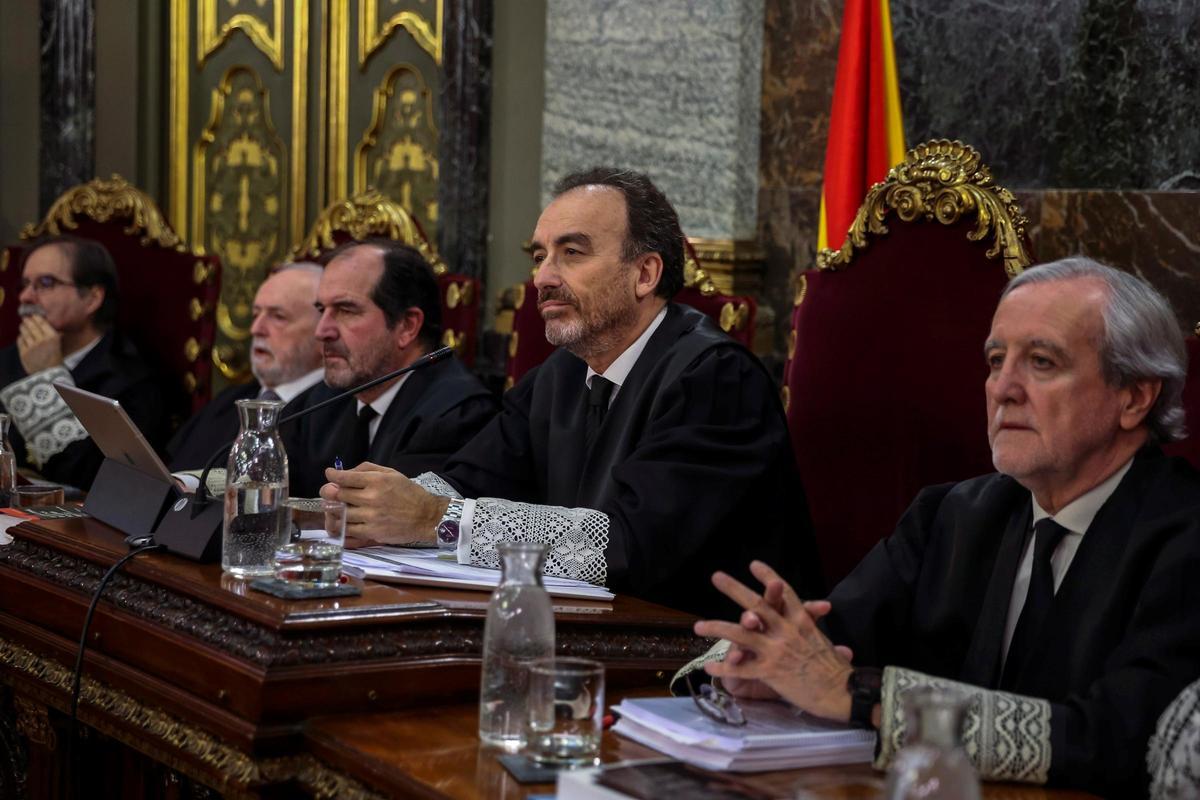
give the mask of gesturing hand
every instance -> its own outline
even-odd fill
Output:
[[[17,343],[19,360],[28,375],[63,364],[61,336],[42,315],[35,315],[22,318]]]
[[[710,675],[720,678],[730,691],[745,696],[763,696],[767,694],[746,683],[758,681],[783,699],[812,714],[830,719],[849,720],[850,696],[846,686],[851,667],[848,650],[835,648],[815,625],[816,619],[830,611],[827,601],[802,602],[788,584],[768,565],[755,561],[750,570],[765,586],[761,596],[724,572],[713,575],[713,585],[745,609],[740,622],[704,621],[695,624],[697,635],[729,639],[733,646],[725,661],[706,664],[705,669]]]
[[[435,529],[448,504],[447,498],[431,494],[397,471],[366,462],[350,470],[325,469],[328,482],[319,492],[323,498],[347,503],[347,542],[351,547],[374,543],[405,545],[426,545],[435,543]]]

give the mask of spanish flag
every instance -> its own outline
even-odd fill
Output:
[[[903,160],[905,149],[903,126],[888,0],[846,0],[845,4],[825,161],[819,223],[818,250],[840,247],[860,205],[873,184],[884,179],[889,168]]]

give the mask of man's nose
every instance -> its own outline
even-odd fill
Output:
[[[318,340],[325,341],[331,341],[338,338],[338,334],[337,329],[330,316],[330,312],[327,310],[322,312],[317,324],[315,331],[315,336]]]
[[[557,268],[553,263],[552,259],[548,257],[536,266],[533,278],[534,286],[539,289],[552,286],[556,286],[560,283]]]
[[[37,298],[36,292],[32,283],[30,283],[22,288],[19,294],[18,301],[21,303],[35,303]]]
[[[987,382],[987,390],[993,401],[997,403],[1012,402],[1021,402],[1024,398],[1023,384],[1019,372],[1011,362],[1005,362],[1000,368],[991,373]]]
[[[268,335],[268,327],[265,323],[265,314],[259,314],[253,318],[252,323],[249,330],[252,336],[261,337]]]

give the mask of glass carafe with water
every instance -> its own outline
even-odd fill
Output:
[[[484,633],[479,722],[479,736],[485,744],[515,751],[524,746],[528,712],[529,668],[537,660],[553,656],[555,651],[555,634],[553,612],[549,596],[542,584],[542,571],[545,560],[545,546],[540,544],[504,542],[497,545],[502,567],[501,581],[490,600]]]
[[[885,797],[890,800],[979,800],[981,793],[978,775],[961,744],[961,732],[966,713],[965,700],[959,693],[929,687],[911,689],[903,697],[907,723],[905,744],[888,769]]]
[[[227,463],[222,551],[223,570],[240,577],[273,575],[275,551],[290,534],[289,518],[286,503],[288,492],[288,460],[275,423],[283,404],[277,401],[239,400],[236,404],[240,420],[240,431],[232,447]]]
[[[10,423],[10,417],[6,414],[0,414],[0,507],[11,507],[14,501],[12,496],[15,489],[17,472],[15,455],[8,441],[8,434]]]

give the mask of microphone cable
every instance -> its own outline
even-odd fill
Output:
[[[87,634],[95,611],[103,591],[107,584],[124,564],[138,554],[166,549],[164,545],[150,544],[130,551],[114,563],[101,578],[93,594],[84,620],[72,679],[70,701],[70,743],[73,748],[77,733],[77,715],[85,650],[87,643]]]

